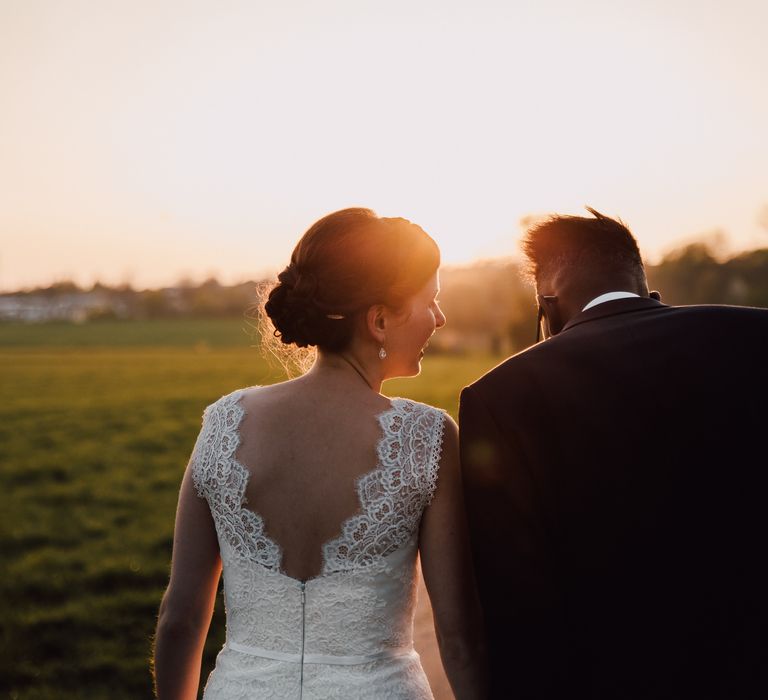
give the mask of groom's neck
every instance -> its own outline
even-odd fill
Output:
[[[537,280],[537,293],[544,295],[552,295],[557,297],[557,306],[561,325],[567,324],[572,318],[581,313],[584,307],[592,300],[604,294],[611,292],[629,292],[645,298],[649,295],[647,285],[639,283],[636,277],[630,275],[614,274],[598,280],[580,278],[564,270],[548,278]]]

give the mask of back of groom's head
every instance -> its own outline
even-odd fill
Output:
[[[558,286],[565,284],[569,288],[587,295],[617,290],[631,291],[644,296],[648,295],[644,268],[637,242],[627,227],[621,221],[605,216],[592,208],[586,207],[593,217],[554,215],[530,228],[523,239],[522,248],[528,260],[531,275],[539,287],[543,281],[558,280]]]

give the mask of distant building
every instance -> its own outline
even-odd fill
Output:
[[[74,291],[52,295],[41,293],[0,295],[0,320],[32,322],[63,321],[81,323],[100,315],[111,314],[118,316],[125,316],[125,305],[100,289],[95,291]]]

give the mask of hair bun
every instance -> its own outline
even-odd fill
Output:
[[[322,341],[328,320],[324,310],[319,307],[316,295],[318,284],[316,275],[310,271],[300,271],[295,264],[291,262],[278,276],[279,282],[270,293],[265,306],[265,310],[275,326],[275,335],[279,336],[282,342],[288,344],[293,343],[300,347],[315,345]]]
[[[287,287],[292,295],[297,299],[309,300],[313,299],[317,291],[318,284],[316,275],[310,271],[300,271],[297,265],[292,262],[278,276],[278,280]]]

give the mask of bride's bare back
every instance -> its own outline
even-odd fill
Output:
[[[383,434],[377,417],[392,406],[389,400],[372,392],[365,386],[359,389],[344,382],[336,386],[326,378],[303,377],[293,381],[267,387],[253,387],[239,401],[245,413],[240,426],[240,445],[235,456],[249,474],[246,490],[246,507],[261,516],[267,537],[280,547],[282,554],[281,569],[284,574],[303,581],[316,576],[322,571],[322,546],[338,536],[345,521],[361,511],[357,490],[357,480],[377,467],[376,447]]]

